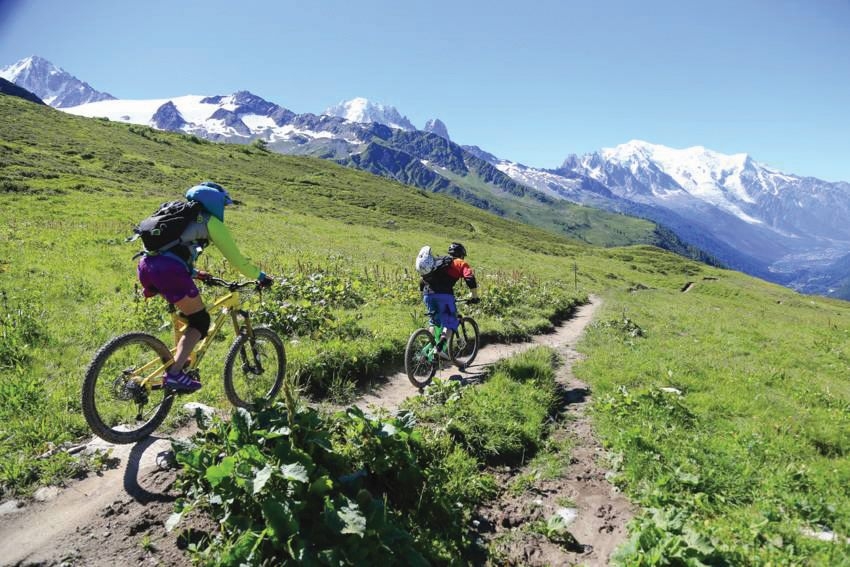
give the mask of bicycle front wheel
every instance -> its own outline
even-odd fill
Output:
[[[173,359],[170,350],[160,339],[145,333],[127,333],[111,340],[98,351],[87,369],[82,390],[82,410],[87,423],[95,434],[108,442],[123,444],[136,442],[148,436],[164,421],[173,403],[173,394],[164,389],[157,373]],[[144,378],[149,378],[157,383],[143,384]]]
[[[456,332],[452,334],[450,341],[449,348],[453,361],[462,369],[471,365],[478,353],[480,341],[479,336],[479,329],[475,320],[467,317],[461,317],[458,328]]]
[[[409,338],[405,351],[405,370],[410,381],[414,386],[421,389],[430,383],[438,368],[439,364],[434,337],[431,332],[423,328],[415,331]]]
[[[251,410],[273,399],[277,394],[283,384],[285,374],[286,360],[284,345],[278,335],[270,329],[265,327],[253,328],[253,338],[241,332],[233,343],[226,357],[224,372],[224,389],[229,400],[235,406]]]

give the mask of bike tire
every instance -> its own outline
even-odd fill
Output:
[[[436,342],[433,335],[429,330],[422,328],[415,331],[410,336],[405,349],[405,371],[409,380],[415,387],[422,389],[430,383],[437,371],[439,364],[439,360],[436,354]],[[431,349],[430,355],[423,351],[427,348]]]
[[[240,333],[233,342],[226,356],[224,371],[224,388],[229,401],[235,406],[254,411],[261,404],[255,403],[260,399],[265,403],[271,401],[278,393],[284,382],[286,366],[286,358],[284,344],[278,335],[268,327],[258,327],[253,329],[253,340],[245,333]],[[271,367],[263,367],[263,362],[273,353],[276,358]],[[261,363],[259,370],[255,365],[259,357]],[[239,368],[241,372],[235,373],[234,368]]]
[[[163,388],[147,391],[131,388],[133,370],[158,358],[165,365],[173,359],[168,347],[161,340],[147,333],[133,332],[115,337],[100,348],[87,368],[82,389],[82,412],[89,426],[96,435],[106,441],[118,444],[125,444],[137,442],[153,433],[162,423],[171,409],[174,399],[173,393]],[[152,405],[152,411],[141,420],[137,419],[145,405]],[[143,394],[147,400],[141,408],[137,405]],[[137,415],[132,418],[130,411],[133,407]]]
[[[461,317],[457,331],[453,333],[450,339],[449,351],[455,364],[462,369],[470,366],[476,357],[480,346],[480,340],[479,329],[476,321],[469,317]]]

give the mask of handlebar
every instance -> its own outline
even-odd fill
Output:
[[[200,281],[206,284],[218,287],[225,287],[231,292],[250,287],[260,288],[258,282],[249,280],[250,281],[229,281],[213,276],[209,276],[204,278],[199,278]]]

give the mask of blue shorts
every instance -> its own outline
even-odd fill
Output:
[[[425,294],[423,299],[426,306],[430,324],[434,326],[440,326],[456,332],[458,326],[457,312],[454,294]]]
[[[144,256],[139,262],[137,272],[145,297],[152,297],[158,294],[162,295],[166,301],[173,304],[186,297],[195,297],[199,296],[199,291],[185,264],[173,257],[164,255],[159,256]]]

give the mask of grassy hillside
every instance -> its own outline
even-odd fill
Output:
[[[806,533],[834,534],[839,541],[850,536],[850,387],[848,380],[850,313],[847,303],[806,296],[735,273],[705,266],[648,246],[601,249],[497,217],[458,202],[316,159],[287,157],[252,147],[219,145],[149,129],[72,116],[0,95],[0,489],[5,496],[65,478],[83,463],[53,447],[88,434],[79,412],[79,390],[85,366],[99,345],[115,334],[140,328],[156,332],[164,313],[161,300],[142,302],[135,291],[135,245],[122,243],[134,222],[204,178],[226,184],[239,202],[225,216],[242,250],[280,281],[256,309],[286,333],[290,372],[318,393],[344,396],[354,381],[373,378],[384,365],[398,363],[407,335],[425,318],[410,269],[417,249],[425,243],[441,249],[454,239],[465,243],[481,280],[483,303],[473,312],[489,337],[513,338],[544,329],[592,292],[605,297],[604,312],[579,347],[588,357],[574,369],[591,386],[600,435],[611,450],[618,483],[647,511],[637,521],[625,564],[767,564],[850,564],[849,546],[818,539]],[[201,366],[206,386],[194,399],[225,407],[219,379],[225,340]],[[203,255],[205,269],[232,276],[214,249]]]

